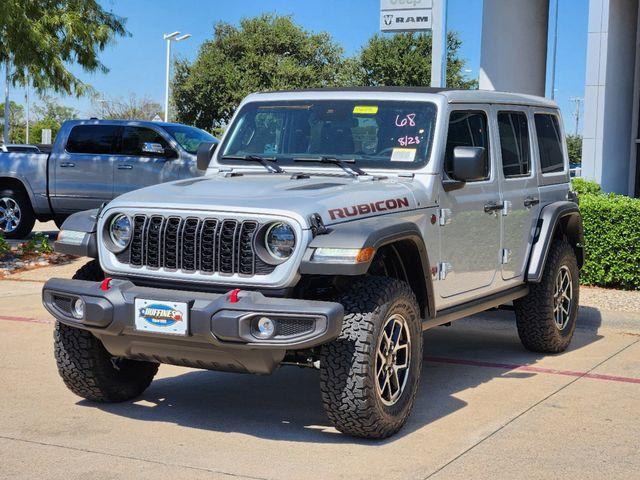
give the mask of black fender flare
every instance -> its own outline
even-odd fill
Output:
[[[72,239],[65,239],[63,234],[59,236],[53,247],[56,252],[77,256],[81,256],[93,258],[98,258],[97,237],[97,226],[100,209],[93,209],[72,214],[65,220],[61,228],[61,233],[65,231],[70,231],[84,233],[84,237],[75,241],[68,241]]]
[[[581,216],[579,210],[578,204],[570,201],[559,201],[547,205],[542,208],[533,233],[532,247],[527,268],[526,280],[531,283],[540,283],[543,274],[549,250],[559,228],[563,229],[576,254],[579,269],[584,264],[584,236]]]
[[[402,241],[411,241],[416,247],[420,260],[420,277],[424,279],[427,311],[425,315],[433,316],[435,312],[435,304],[431,268],[426,246],[419,226],[415,223],[404,218],[392,217],[375,217],[367,219],[341,224],[330,227],[328,233],[316,236],[311,242],[306,250],[299,268],[300,275],[337,275],[352,276],[365,275],[371,265],[371,261],[353,264],[322,263],[311,260],[314,250],[321,247],[328,248],[338,248],[361,249],[371,247],[377,251],[381,247]]]

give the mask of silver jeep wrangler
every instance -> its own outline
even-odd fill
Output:
[[[95,258],[70,279],[50,279],[43,288],[43,303],[56,320],[55,354],[60,374],[73,393],[96,402],[122,402],[140,395],[149,385],[161,363],[224,371],[267,374],[284,364],[319,368],[323,405],[330,420],[340,432],[364,438],[385,438],[397,432],[407,419],[415,399],[422,366],[422,331],[495,307],[513,305],[518,332],[524,346],[531,351],[555,353],[567,349],[575,328],[579,296],[579,270],[583,262],[583,234],[577,200],[570,190],[569,169],[561,119],[556,104],[542,98],[506,93],[405,88],[360,88],[250,94],[239,107],[218,148],[204,143],[198,153],[199,166],[208,169],[207,176],[153,186],[120,196],[99,210],[79,213],[66,220],[56,245],[58,251]]]

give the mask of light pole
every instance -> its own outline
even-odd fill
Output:
[[[178,42],[189,38],[192,35],[188,34],[180,35],[180,31],[176,31],[170,34],[164,34],[163,38],[167,43],[166,53],[166,57],[165,100],[165,109],[164,118],[165,122],[168,122],[169,114],[169,94],[170,70],[171,48],[171,42],[174,41]]]
[[[9,68],[9,59],[6,62],[5,88],[5,97],[4,120],[4,143],[7,144],[9,143],[9,115],[10,111],[9,90],[9,81],[10,77]]]

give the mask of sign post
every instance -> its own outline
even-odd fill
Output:
[[[385,32],[403,32],[426,31],[432,30],[432,62],[431,87],[446,87],[446,56],[447,52],[446,11],[446,0],[380,0],[380,31]]]

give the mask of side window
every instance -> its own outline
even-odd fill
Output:
[[[485,162],[485,179],[489,178],[490,174],[490,166],[489,143],[487,124],[487,117],[484,112],[472,111],[455,111],[450,114],[447,142],[445,154],[445,172],[451,177],[452,170],[453,150],[459,146],[467,146],[482,147],[486,149]]]
[[[557,116],[550,114],[535,114],[535,123],[540,157],[541,171],[543,174],[564,171],[564,166],[563,145]]]
[[[525,113],[521,112],[498,112],[498,119],[502,164],[503,171],[505,178],[527,176],[531,171],[531,157],[527,117]]]
[[[165,156],[172,150],[167,141],[157,132],[149,128],[141,127],[128,126],[123,129],[120,153],[124,155],[137,156]],[[159,152],[156,153],[143,151],[143,146],[146,142],[160,145],[164,149],[165,155]]]
[[[66,148],[67,152],[73,153],[94,154],[113,154],[115,150],[115,146],[119,127],[115,125],[79,125],[72,128],[67,143]]]

